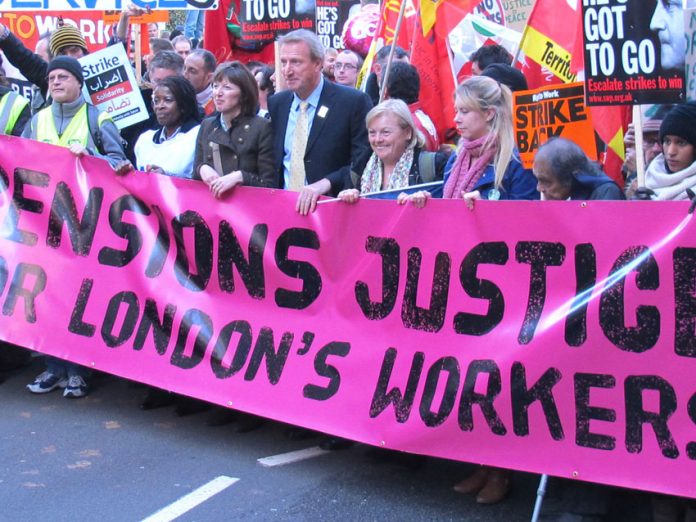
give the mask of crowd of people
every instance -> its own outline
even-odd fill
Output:
[[[350,50],[327,52],[313,32],[299,29],[280,37],[278,50],[283,89],[275,90],[274,69],[263,63],[216,62],[215,57],[183,35],[170,40],[152,38],[152,53],[145,57],[142,93],[150,111],[148,120],[120,131],[106,113],[101,113],[81,96],[83,80],[79,59],[89,51],[82,35],[71,25],[63,25],[39,41],[36,52],[29,51],[17,37],[0,24],[0,48],[8,60],[35,86],[32,102],[16,94],[3,76],[0,86],[0,133],[28,138],[68,148],[76,156],[90,155],[107,159],[117,175],[127,175],[133,169],[205,183],[214,198],[224,198],[239,185],[284,189],[298,192],[296,210],[304,215],[314,211],[320,196],[331,195],[350,205],[364,196],[442,180],[441,190],[419,190],[398,194],[397,203],[423,207],[434,197],[457,199],[472,210],[478,200],[612,200],[625,199],[683,200],[696,183],[696,103],[651,108],[642,127],[646,171],[645,186],[637,186],[633,130],[626,134],[625,188],[616,184],[574,142],[557,137],[540,146],[532,169],[524,168],[516,151],[512,119],[512,91],[526,88],[525,76],[511,65],[512,57],[500,46],[486,46],[472,55],[474,75],[458,85],[453,102],[458,143],[442,144],[431,120],[419,104],[419,75],[404,49],[394,48],[392,68],[387,72],[388,45],[377,53],[366,93],[354,87],[363,57]],[[65,397],[80,398],[89,392],[87,370],[73,363],[46,357],[46,370],[26,387],[37,395],[62,388]],[[454,487],[459,492],[476,494],[479,503],[491,504],[502,501],[510,491],[511,471],[484,466]],[[1,363],[6,370],[26,363],[25,351],[3,346]],[[351,442],[328,436],[321,444],[328,449],[348,447]],[[124,41],[127,24],[120,24],[112,44]],[[232,418],[225,410],[210,423],[223,424]],[[288,434],[295,439],[313,434],[297,429]],[[261,423],[256,419],[245,424],[252,429]]]

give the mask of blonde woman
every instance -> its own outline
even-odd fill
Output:
[[[443,198],[463,199],[469,208],[473,208],[475,201],[479,199],[497,200],[508,199],[512,200],[539,199],[533,172],[523,167],[516,152],[512,119],[512,96],[509,88],[488,77],[475,76],[462,83],[455,91],[455,114],[454,121],[461,138],[456,155],[451,157],[445,170],[445,179],[443,193]],[[423,206],[431,195],[423,190],[410,196],[402,195],[398,202],[412,201],[416,206]]]

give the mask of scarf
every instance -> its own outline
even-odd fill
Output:
[[[409,174],[413,163],[414,153],[414,148],[409,146],[401,156],[388,179],[387,187],[382,190],[383,172],[383,162],[373,153],[370,158],[361,177],[360,188],[360,193],[365,194],[394,189],[404,188],[409,185]]]
[[[497,141],[494,136],[487,134],[482,137],[472,141],[463,141],[456,159],[451,171],[443,192],[443,198],[462,199],[462,192],[470,192],[475,186],[494,157],[497,149]],[[490,144],[485,150],[483,148],[484,144]]]
[[[664,157],[661,153],[651,162],[646,172],[646,187],[653,190],[657,196],[656,200],[684,200],[689,199],[685,191],[688,188],[696,189],[696,162],[692,163],[689,167],[678,172],[670,173],[667,169]]]

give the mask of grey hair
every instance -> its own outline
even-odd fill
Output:
[[[310,52],[310,56],[313,61],[318,61],[323,62],[325,53],[325,48],[316,34],[306,29],[299,29],[290,32],[282,36],[278,41],[279,47],[287,44],[300,43],[304,43],[308,45]]]
[[[378,117],[387,114],[392,114],[400,120],[400,127],[403,129],[411,129],[411,139],[408,144],[408,149],[417,146],[422,147],[425,142],[423,135],[416,126],[410,111],[405,102],[399,99],[387,99],[370,110],[366,116],[366,126],[369,126],[372,121]]]
[[[564,138],[552,138],[540,146],[535,156],[535,162],[540,161],[545,162],[550,167],[551,173],[563,187],[571,187],[578,174],[584,174],[600,176],[602,171],[590,160],[582,149],[574,142]]]

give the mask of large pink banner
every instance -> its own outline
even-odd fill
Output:
[[[353,206],[330,201],[306,218],[294,213],[295,195],[281,191],[240,188],[218,202],[201,183],[139,173],[118,179],[101,159],[75,159],[66,150],[16,138],[0,138],[0,338],[108,372],[253,413],[388,448],[591,481],[696,497],[696,230],[686,203],[626,202],[481,202],[470,212],[460,201],[432,200],[424,210],[387,201],[361,201]]]

